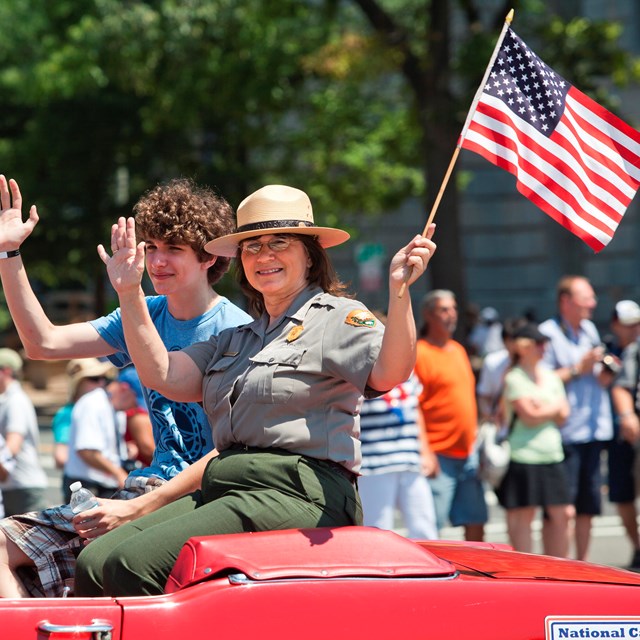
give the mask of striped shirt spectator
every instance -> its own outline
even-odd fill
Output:
[[[402,514],[409,538],[432,539],[437,537],[434,506],[430,488],[422,469],[422,441],[426,437],[420,425],[421,417],[418,407],[418,398],[422,387],[413,374],[410,379],[378,398],[364,400],[361,412],[362,476],[359,480],[359,489],[364,511],[364,525],[393,530],[395,523],[396,508]]]

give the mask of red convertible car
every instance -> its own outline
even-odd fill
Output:
[[[507,545],[437,541],[414,542],[391,532],[363,527],[347,527],[238,534],[193,538],[184,547],[162,595],[149,597],[0,600],[0,639],[5,640],[200,640],[216,638],[305,639],[388,639],[401,637],[465,640],[592,638],[640,638],[640,574],[586,563],[513,552]]]

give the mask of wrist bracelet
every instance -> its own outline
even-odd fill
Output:
[[[633,411],[629,411],[625,412],[618,414],[618,418],[621,419],[627,418],[628,417],[634,415],[635,412]]]
[[[579,371],[576,365],[572,365],[570,369],[570,378],[573,379],[577,378],[579,375]]]
[[[15,249],[10,251],[0,252],[0,259],[4,259],[9,258],[16,257],[20,255],[20,251],[19,249]]]

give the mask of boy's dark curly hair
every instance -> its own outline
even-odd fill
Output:
[[[235,212],[226,200],[208,187],[198,186],[190,179],[181,178],[172,180],[165,184],[159,185],[142,196],[134,207],[137,238],[141,240],[154,240],[171,243],[188,245],[194,250],[201,263],[211,259],[211,255],[204,250],[205,244],[215,238],[235,232]],[[216,263],[208,269],[208,283],[215,285],[229,268],[230,259],[225,257],[217,257]]]

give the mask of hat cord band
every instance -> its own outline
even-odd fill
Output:
[[[298,220],[274,220],[270,221],[267,221],[243,225],[237,228],[237,232],[239,233],[248,231],[259,230],[273,229],[291,227],[315,227],[316,225],[309,222]]]

